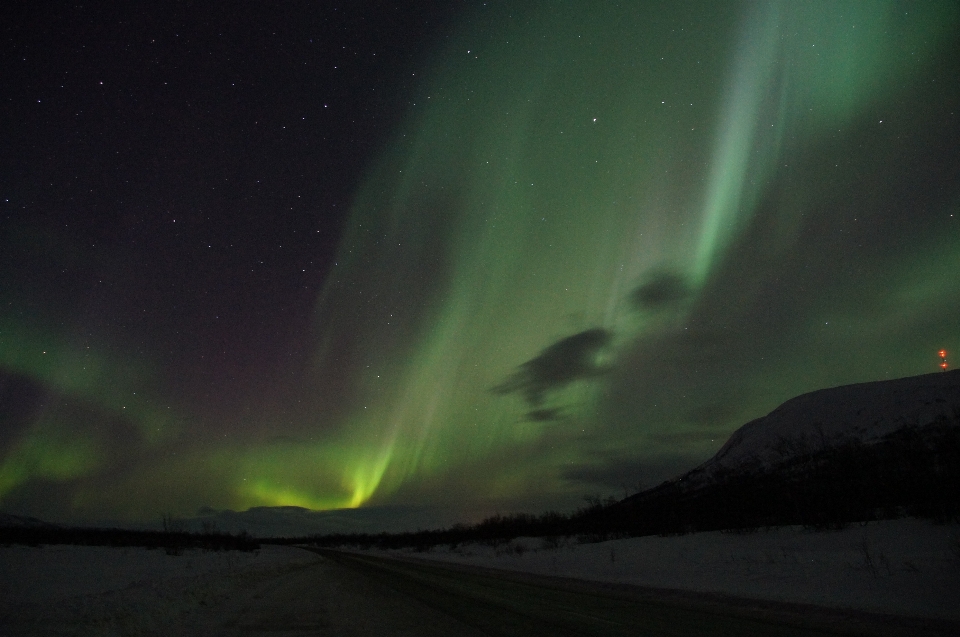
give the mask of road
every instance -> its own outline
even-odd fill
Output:
[[[958,635],[957,625],[935,624],[856,613],[845,613],[797,605],[779,604],[553,578],[462,566],[309,548],[324,558],[315,564],[266,583],[244,599],[233,600],[231,607],[217,609],[216,618],[203,626],[203,634],[226,636],[264,634],[276,635],[411,636],[600,636],[759,636],[808,637],[833,635],[902,636]]]

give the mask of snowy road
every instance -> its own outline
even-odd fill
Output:
[[[404,592],[399,592],[368,574],[328,559],[321,559],[298,570],[281,574],[205,613],[192,628],[199,634],[217,636],[238,636],[263,635],[290,637],[297,636],[318,636],[371,637],[460,635],[471,637],[484,634],[448,615],[425,604]]]
[[[957,621],[928,619],[924,622],[773,601],[752,601],[731,596],[574,579],[425,560],[415,557],[392,557],[267,545],[255,553],[214,553],[195,551],[173,556],[155,550],[96,547],[0,547],[0,636],[150,635],[273,636],[422,636],[657,635],[797,635],[909,635],[917,637],[960,634]]]
[[[838,635],[934,635],[955,634],[944,627],[901,624],[864,615],[852,615],[797,606],[748,602],[694,594],[671,594],[630,587],[621,587],[458,566],[449,566],[328,551],[318,551],[325,559],[312,566],[269,582],[246,600],[237,600],[231,608],[222,608],[218,620],[203,627],[205,634],[220,635],[379,635],[513,635],[526,637],[576,635],[642,635],[646,636],[725,635],[744,637],[755,635],[807,636]]]

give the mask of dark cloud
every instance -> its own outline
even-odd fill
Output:
[[[585,491],[593,491],[598,489],[605,494],[622,490],[633,492],[639,491],[645,485],[641,477],[643,472],[640,461],[636,458],[611,457],[603,458],[598,462],[577,463],[561,470],[561,479],[579,486]]]
[[[22,431],[28,428],[41,412],[50,392],[39,383],[31,379],[0,369],[0,451],[6,450],[14,444]]]
[[[58,445],[68,449],[81,443],[97,449],[99,457],[121,463],[130,455],[142,447],[143,441],[135,421],[123,414],[100,405],[93,401],[62,393],[37,380],[0,370],[0,454],[10,453],[31,434],[38,435],[46,445]]]
[[[736,391],[732,391],[721,397],[717,397],[711,402],[704,401],[703,404],[696,404],[685,412],[686,419],[689,423],[703,428],[720,427],[729,427],[730,423],[736,421],[740,414],[737,408],[737,404],[740,398]]]
[[[694,467],[705,459],[701,455],[693,454],[647,454],[639,452],[635,454],[623,453],[598,453],[587,456],[584,461],[572,464],[561,470],[561,478],[574,488],[586,493],[597,493],[622,497],[656,485]]]
[[[525,414],[524,419],[530,422],[542,422],[559,420],[563,418],[562,410],[558,408],[540,408],[531,410]]]
[[[631,295],[631,299],[637,308],[645,310],[654,310],[677,302],[684,299],[691,293],[686,280],[683,276],[677,273],[664,270],[660,270],[650,274],[645,282],[638,286]]]
[[[546,392],[561,389],[574,381],[595,377],[603,372],[604,368],[596,363],[596,358],[599,351],[609,344],[612,336],[610,332],[601,328],[593,328],[562,339],[545,349],[536,357],[522,364],[514,374],[491,391],[499,394],[520,393],[532,407],[542,406]],[[534,409],[531,414],[543,416],[555,410]],[[551,413],[549,418],[538,418],[541,420],[552,419],[556,414]]]

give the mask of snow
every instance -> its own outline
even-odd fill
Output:
[[[942,417],[956,425],[960,409],[960,368],[946,373],[942,372],[893,380],[856,384],[814,391],[789,400],[766,416],[749,422],[736,431],[713,458],[691,472],[690,478],[710,476],[719,469],[733,470],[754,462],[769,465],[777,461],[787,440],[787,448],[815,450],[843,440],[851,439],[870,442],[903,427],[929,425]]]
[[[960,605],[955,604],[960,586],[960,527],[907,519],[853,526],[842,531],[814,532],[792,527],[746,534],[706,533],[672,537],[644,537],[583,544],[570,537],[553,540],[522,538],[497,546],[474,544],[438,547],[428,551],[373,551],[369,553],[422,558],[540,574],[681,590],[724,593],[742,597],[804,603],[916,617],[960,620]],[[264,545],[257,553],[184,551],[182,555],[168,555],[162,550],[78,546],[0,547],[0,635],[216,635],[227,624],[255,635],[267,616],[275,630],[290,605],[309,597],[318,627],[349,619],[339,609],[365,606],[384,591],[364,584],[365,579],[297,547]],[[404,603],[402,596],[390,601],[399,617]],[[380,634],[373,623],[369,631],[355,634]]]
[[[186,634],[185,623],[199,610],[216,604],[267,579],[317,561],[317,556],[293,547],[266,546],[255,552],[189,550],[173,556],[160,549],[64,546],[42,547],[0,546],[0,633],[5,635],[88,634]]]
[[[748,598],[808,604],[906,616],[960,620],[960,528],[956,525],[935,525],[922,520],[906,519],[856,525],[840,531],[813,532],[799,527],[786,527],[746,534],[716,532],[670,537],[642,537],[581,544],[571,537],[555,541],[524,537],[500,546],[473,544],[437,547],[427,552],[399,551],[406,556],[539,574],[651,587],[726,594]]]

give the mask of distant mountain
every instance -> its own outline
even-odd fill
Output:
[[[374,506],[358,508],[317,511],[294,506],[254,507],[244,511],[202,509],[199,516],[176,521],[186,530],[199,531],[205,528],[231,533],[246,532],[256,537],[300,537],[319,534],[375,532],[402,532],[425,528],[436,528],[456,522],[456,511],[420,506]]]
[[[46,522],[36,518],[16,515],[0,512],[0,528],[28,528],[45,529],[58,528],[58,525]]]
[[[596,512],[589,524],[641,534],[791,524],[834,526],[856,521],[909,515],[947,520],[960,517],[960,370],[885,381],[851,385],[816,391],[791,399],[767,415],[738,428],[715,456],[686,474]]]

